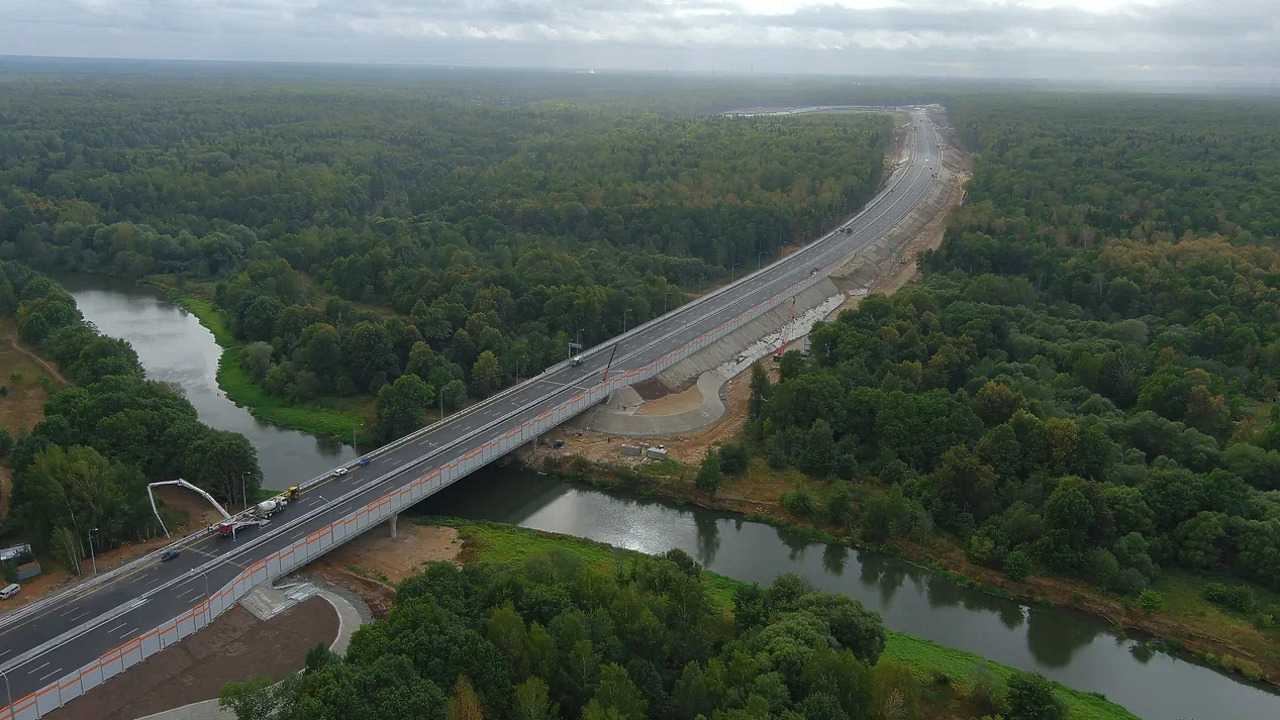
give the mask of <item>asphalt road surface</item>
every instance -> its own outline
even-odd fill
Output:
[[[0,614],[0,671],[9,684],[0,700],[7,705],[44,687],[117,647],[187,611],[234,578],[244,568],[438,466],[445,465],[467,449],[494,438],[600,382],[614,342],[610,341],[585,352],[583,365],[571,368],[566,362],[507,393],[458,414],[417,440],[376,456],[370,464],[310,488],[267,526],[241,531],[237,541],[209,536],[190,542],[176,559],[166,562],[146,557],[111,581],[66,597],[35,614],[10,623]],[[825,270],[884,233],[916,204],[932,182],[940,160],[940,138],[923,112],[912,113],[914,145],[912,160],[859,214],[833,232],[759,272],[634,331],[619,342],[610,375],[645,365],[809,276],[815,267]],[[432,456],[432,451],[464,437],[469,441]],[[212,560],[220,561],[203,573],[192,572]],[[290,521],[308,515],[307,521],[289,528]],[[336,500],[363,486],[363,490],[341,502]],[[268,538],[250,547],[246,542]]]

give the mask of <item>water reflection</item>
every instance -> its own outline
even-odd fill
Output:
[[[803,557],[804,552],[812,543],[806,539],[796,534],[790,532],[782,528],[775,528],[776,537],[789,549],[789,560],[792,562],[799,562]]]
[[[825,571],[833,575],[838,576],[842,575],[848,560],[849,553],[848,548],[840,545],[827,545],[823,552],[823,566]]]
[[[1062,668],[1069,665],[1076,651],[1090,644],[1099,634],[1101,627],[1094,622],[1062,622],[1061,612],[1032,612],[1029,619],[1027,635],[1028,646],[1038,662],[1047,667]]]
[[[719,524],[715,518],[710,516],[700,516],[695,518],[695,523],[697,530],[697,548],[696,559],[704,566],[709,566],[714,563],[716,552],[720,544]]]
[[[795,572],[816,588],[851,595],[881,614],[888,627],[949,646],[965,649],[1004,664],[1038,671],[1071,687],[1103,693],[1141,717],[1157,720],[1250,720],[1280,716],[1280,698],[1206,668],[1152,650],[1114,632],[1106,623],[1078,612],[1036,607],[976,591],[893,557],[812,542],[786,531],[725,514],[696,508],[680,508],[587,489],[507,469],[489,469],[422,504],[425,512],[495,520],[575,535],[655,554],[676,547],[686,550],[710,570],[750,582],[769,583],[780,573]]]

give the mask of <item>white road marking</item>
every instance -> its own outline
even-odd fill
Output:
[[[11,653],[13,651],[11,647],[10,649],[7,649],[2,652],[0,652],[0,657],[2,657],[7,654]]]
[[[144,582],[144,586],[148,586],[153,584],[157,582],[161,579],[158,575],[150,580],[145,583]],[[207,554],[206,552],[201,554]]]
[[[62,617],[79,609],[78,607],[72,605],[72,607],[63,612],[58,616]]]
[[[42,682],[55,675],[61,672],[61,667],[54,670],[43,676],[38,679],[39,682]]]
[[[190,596],[194,597],[199,595],[203,593],[203,591],[197,588],[194,588],[183,594],[178,595],[178,599],[185,600]]]
[[[127,638],[135,636],[139,629],[140,628],[136,627],[122,633],[121,636],[123,638]]]
[[[88,615],[89,614],[88,610],[78,615],[72,617],[66,622],[73,622]]]
[[[116,626],[107,630],[108,633],[113,633],[120,628],[127,624],[127,620],[126,622],[123,622]]]
[[[32,674],[40,670],[49,665],[52,661],[47,661],[26,673],[29,675]]]

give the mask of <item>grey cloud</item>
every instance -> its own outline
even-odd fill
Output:
[[[751,12],[733,0],[41,0],[0,0],[0,52],[51,55],[100,55],[213,59],[328,60],[351,62],[464,62],[477,64],[588,65],[637,69],[742,67],[758,63],[783,72],[889,72],[913,74],[1000,74],[1108,79],[1122,72],[1134,77],[1216,77],[1274,83],[1280,71],[1280,25],[1272,0],[1171,0],[1156,4],[1134,3],[1109,12],[1094,12],[1070,6],[1038,7],[1021,2],[910,0],[878,9],[850,9],[837,4],[790,0],[791,7]]]

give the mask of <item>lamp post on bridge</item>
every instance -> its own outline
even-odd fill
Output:
[[[12,696],[7,675],[3,670],[0,670],[0,674],[4,679],[6,691],[7,705],[9,712],[8,714],[9,720],[14,720],[15,716],[15,712],[13,705]]]
[[[97,574],[96,559],[93,542],[93,533],[97,532],[98,528],[95,527],[90,530],[88,536],[91,559],[94,574],[95,578]]]

